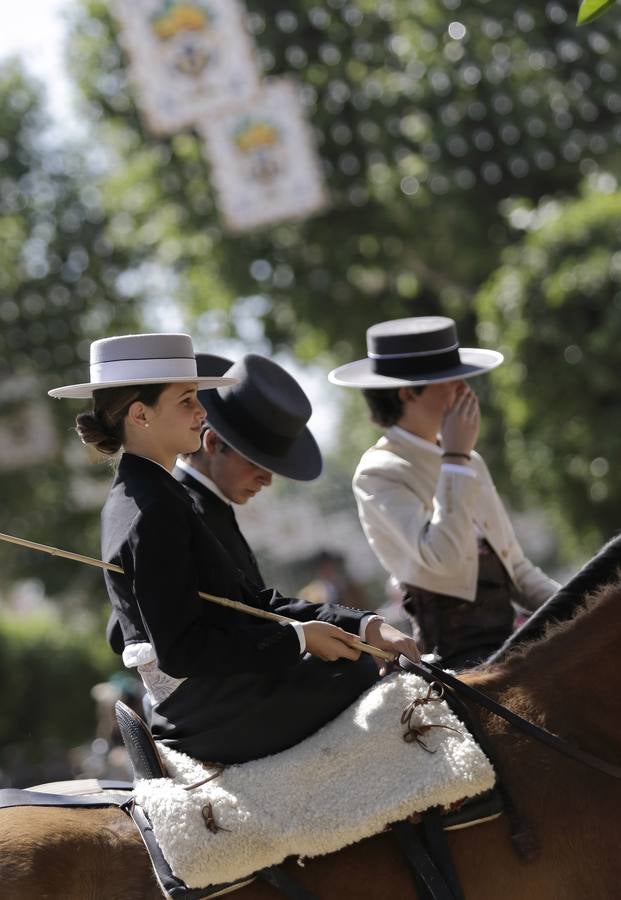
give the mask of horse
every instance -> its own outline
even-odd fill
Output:
[[[612,900],[619,896],[621,880],[620,829],[621,780],[586,767],[523,735],[494,715],[469,703],[471,713],[487,735],[505,786],[509,789],[530,844],[528,853],[518,854],[510,840],[508,815],[448,835],[451,852],[466,900]],[[612,764],[621,762],[621,667],[618,662],[621,645],[621,583],[613,583],[590,595],[573,618],[549,627],[542,638],[509,652],[502,661],[459,675],[461,679],[527,719]],[[10,808],[0,810],[0,892],[6,900],[161,900],[162,896],[136,828],[123,812],[113,809]],[[407,865],[391,833],[382,833],[328,856],[305,861],[303,866],[291,859],[284,864],[287,873],[320,900],[351,898],[358,900],[417,900],[417,892]],[[276,900],[274,888],[258,880],[233,892],[236,900]]]

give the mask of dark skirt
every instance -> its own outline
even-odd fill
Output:
[[[479,663],[503,643],[512,632],[514,616],[513,602],[519,600],[519,595],[503,564],[487,542],[482,539],[479,543],[479,556],[477,590],[474,603],[455,597],[444,595],[413,586],[405,586],[404,608],[415,620],[414,634],[423,653],[435,653],[445,667],[457,669],[469,668]]]
[[[277,753],[292,746],[312,734],[339,714],[378,679],[378,670],[373,658],[363,653],[358,661],[325,662],[307,655],[296,665],[277,675],[242,673],[232,676],[207,675],[189,678],[153,710],[151,727],[154,738],[175,749],[202,761],[230,764],[239,763]]]

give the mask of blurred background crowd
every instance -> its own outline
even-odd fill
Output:
[[[91,339],[134,331],[179,330],[192,334],[196,348],[234,358],[251,351],[271,355],[298,377],[314,402],[311,423],[327,460],[323,477],[311,486],[279,481],[238,514],[268,582],[321,603],[325,598],[400,614],[396,600],[359,527],[349,483],[359,455],[376,437],[357,392],[340,391],[326,383],[330,367],[365,354],[365,330],[371,323],[399,316],[445,314],[457,319],[462,344],[500,349],[507,362],[477,386],[483,410],[482,448],[528,555],[561,581],[618,529],[621,490],[618,367],[621,338],[621,14],[614,8],[591,25],[576,27],[577,0],[245,0],[238,9],[265,79],[288,78],[295,86],[322,184],[322,204],[305,216],[284,215],[251,227],[233,227],[224,214],[214,173],[217,162],[192,124],[161,134],[144,114],[115,4],[101,0],[32,0],[4,10],[7,17],[23,17],[23,44],[0,46],[0,531],[97,557],[99,553],[99,510],[111,478],[110,463],[95,460],[72,436],[73,404],[57,404],[45,395],[50,386],[84,381]],[[22,785],[79,775],[123,774],[111,710],[118,697],[140,704],[140,691],[104,643],[108,603],[100,572],[5,544],[0,549],[0,786]],[[210,14],[210,0],[156,0],[152,3],[181,36]],[[49,39],[40,29],[53,9],[59,69],[41,71],[35,50]],[[243,135],[261,149],[252,161],[264,179],[274,177],[264,155],[275,134],[255,129]],[[49,104],[62,77],[64,100]]]

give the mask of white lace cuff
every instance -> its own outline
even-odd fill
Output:
[[[156,660],[156,653],[151,643],[145,642],[126,645],[122,655],[123,663],[127,668],[133,668],[144,665]]]

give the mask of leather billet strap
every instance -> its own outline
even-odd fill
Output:
[[[521,717],[470,685],[465,683],[436,665],[426,662],[414,663],[407,660],[404,667],[408,671],[413,671],[429,682],[437,682],[451,689],[457,694],[476,703],[504,720],[528,736],[537,740],[564,755],[589,767],[615,778],[621,778],[621,766],[606,761],[569,743],[563,739]]]
[[[112,807],[123,808],[129,796],[129,792],[110,792],[98,794],[69,795],[48,793],[25,789],[16,789],[10,788],[0,790],[0,809],[27,806],[75,808],[79,807],[88,808],[108,808]]]
[[[256,873],[258,877],[277,889],[281,895],[291,900],[317,900],[316,896],[312,894],[298,884],[279,866],[274,866],[261,870]]]
[[[444,875],[440,870],[421,839],[418,829],[409,822],[403,821],[391,824],[391,829],[408,862],[418,892],[423,900],[461,900],[461,892],[457,894],[453,892]]]
[[[441,807],[434,807],[426,811],[419,826],[422,831],[423,840],[430,856],[441,872],[448,886],[456,900],[465,900],[461,887],[458,874],[454,865],[446,835],[444,831]]]

